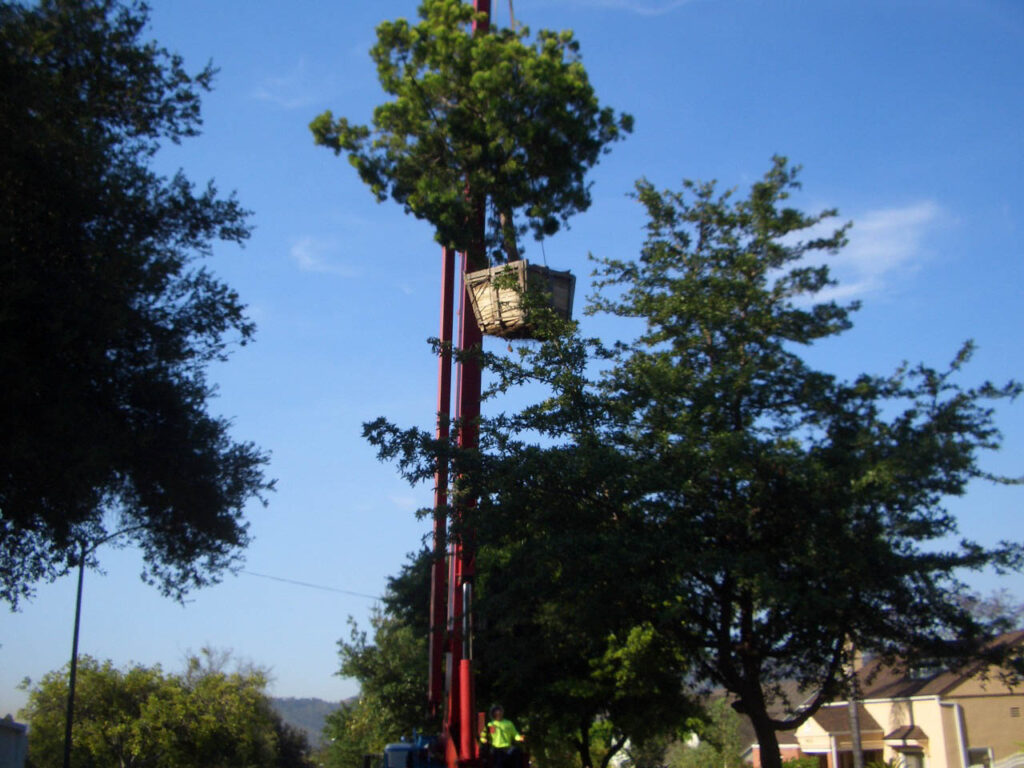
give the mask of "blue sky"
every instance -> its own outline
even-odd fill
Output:
[[[105,573],[87,572],[80,648],[95,657],[180,669],[186,654],[210,644],[272,669],[274,694],[338,699],[355,693],[355,683],[337,677],[336,640],[347,635],[346,616],[363,621],[386,583],[427,531],[412,512],[429,501],[429,489],[410,489],[360,438],[361,423],[383,414],[402,425],[432,425],[437,364],[424,340],[437,333],[440,253],[427,226],[408,217],[394,203],[376,204],[346,161],[314,146],[306,125],[325,108],[363,123],[382,98],[368,54],[379,21],[416,14],[416,0],[153,0],[151,35],[197,68],[212,58],[221,73],[204,103],[205,134],[161,155],[161,168],[183,167],[198,182],[211,178],[253,210],[254,235],[244,249],[218,247],[207,265],[241,294],[259,328],[257,340],[210,373],[221,389],[213,409],[233,419],[235,435],[269,449],[279,491],[249,513],[254,538],[243,573],[175,604],[139,582],[136,554],[108,547],[101,553]],[[589,292],[587,253],[624,259],[636,255],[643,236],[641,211],[627,195],[639,176],[675,189],[683,178],[719,179],[723,186],[745,186],[765,173],[775,152],[803,165],[804,188],[794,201],[808,211],[833,206],[854,223],[850,245],[833,263],[843,296],[864,302],[853,331],[810,350],[814,363],[840,374],[890,371],[905,359],[945,365],[967,337],[980,345],[968,380],[1021,378],[1024,276],[1024,3],[1004,0],[515,0],[515,19],[533,28],[574,29],[601,102],[635,115],[637,129],[592,172],[594,206],[544,246],[549,265],[578,274],[577,307]],[[0,619],[0,716],[24,703],[17,682],[62,666],[70,655],[74,579],[41,586],[34,601]],[[1024,489],[978,486],[955,503],[963,534],[986,543],[1024,536],[1020,512]],[[999,409],[1005,450],[983,459],[991,471],[1024,475],[1024,403]],[[1024,577],[970,577],[983,593],[1004,587],[1024,601]],[[620,328],[604,318],[583,318],[584,333],[609,335]],[[494,0],[496,24],[508,24],[508,0]]]

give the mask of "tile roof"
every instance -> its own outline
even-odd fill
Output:
[[[910,740],[927,741],[927,736],[923,730],[917,725],[906,725],[897,728],[893,731],[884,737],[886,741],[905,741]]]
[[[843,705],[822,707],[812,718],[825,730],[829,733],[836,734],[851,733],[848,705]],[[861,732],[865,734],[872,733],[883,734],[883,729],[862,704],[858,704],[858,714]]]
[[[943,695],[954,689],[986,667],[987,662],[977,662],[969,663],[957,669],[940,669],[929,675],[913,676],[907,668],[883,666],[878,659],[867,663],[859,673],[861,680],[861,699],[902,698],[913,696],[934,695]],[[998,649],[1011,647],[1024,643],[1024,630],[1018,630],[1000,636],[989,644],[988,649]]]

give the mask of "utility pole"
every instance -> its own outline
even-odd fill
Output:
[[[88,556],[103,544],[119,536],[143,529],[144,525],[137,525],[119,530],[104,537],[90,545],[84,540],[79,542],[80,550],[78,560],[78,574],[72,648],[69,673],[68,698],[66,708],[66,715],[63,762],[63,768],[70,768],[73,737],[73,724],[77,669],[78,650],[85,564]]]
[[[84,574],[85,559],[88,552],[85,542],[82,542],[78,562],[78,575],[71,661],[70,662],[69,683],[66,716],[63,761],[63,768],[70,768],[72,744],[72,735],[77,666],[79,634]]]

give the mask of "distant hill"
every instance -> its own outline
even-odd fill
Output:
[[[284,722],[306,732],[310,745],[315,747],[319,745],[321,734],[327,715],[339,708],[343,702],[330,702],[316,698],[275,698],[271,697],[271,704],[281,717]]]

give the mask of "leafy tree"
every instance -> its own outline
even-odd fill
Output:
[[[277,749],[274,768],[311,768],[315,765],[320,765],[319,761],[315,761],[308,737],[303,729],[285,722],[279,714],[275,712],[273,718]]]
[[[641,181],[636,195],[649,214],[646,243],[638,261],[601,260],[591,310],[644,321],[646,330],[633,342],[606,349],[563,328],[513,361],[491,357],[497,391],[522,383],[541,384],[547,394],[535,406],[483,420],[479,454],[439,444],[427,435],[378,422],[368,429],[383,458],[395,459],[410,482],[428,481],[439,456],[480,504],[465,517],[477,540],[479,653],[482,667],[497,669],[495,687],[523,707],[550,715],[562,733],[571,733],[566,717],[576,717],[580,761],[589,766],[586,723],[611,723],[618,743],[671,733],[687,711],[681,686],[725,688],[754,727],[766,767],[780,766],[776,731],[793,729],[846,689],[854,649],[892,660],[920,656],[965,658],[981,652],[987,629],[958,598],[964,569],[1019,569],[1022,546],[1008,542],[989,548],[953,539],[958,528],[943,499],[964,494],[971,479],[992,478],[979,467],[979,454],[1000,445],[991,402],[1019,395],[1018,383],[965,387],[959,382],[973,346],[965,344],[947,370],[906,366],[889,376],[863,375],[847,382],[807,365],[798,350],[850,328],[852,307],[813,299],[832,283],[827,267],[806,260],[842,248],[847,227],[826,228],[834,211],[809,216],[784,203],[798,184],[798,172],[780,157],[744,199],[687,181],[681,193],[661,192]],[[786,699],[781,682],[798,681],[800,701]]]
[[[705,718],[698,724],[693,733],[697,738],[696,745],[689,741],[676,741],[668,748],[664,763],[671,768],[741,768],[743,763],[742,754],[747,745],[743,743],[740,727],[741,723],[740,718],[725,697],[713,699],[707,706]]]
[[[509,259],[518,258],[520,238],[529,228],[538,239],[556,232],[572,214],[589,208],[591,192],[583,179],[607,145],[633,129],[631,118],[600,107],[579,57],[579,45],[570,32],[541,31],[532,41],[526,26],[475,35],[469,25],[480,20],[471,4],[457,0],[424,0],[419,9],[420,23],[414,26],[404,19],[380,24],[372,52],[382,88],[395,99],[375,108],[372,129],[325,112],[310,124],[317,144],[345,153],[379,201],[390,196],[416,217],[430,221],[439,243],[481,257],[480,216],[487,212],[486,245]]]
[[[671,735],[666,734],[648,739],[645,743],[637,745],[627,744],[624,750],[626,759],[620,762],[615,762],[615,768],[664,768],[668,765],[667,760],[667,754],[672,742]],[[720,763],[713,768],[721,768],[722,764]]]
[[[487,256],[500,260],[519,257],[521,237],[530,230],[537,239],[555,233],[572,215],[590,206],[590,192],[584,176],[610,144],[632,130],[632,119],[599,105],[579,57],[579,45],[569,32],[542,31],[533,39],[525,26],[476,35],[469,26],[482,21],[470,4],[458,0],[423,0],[417,26],[403,20],[380,24],[372,54],[383,89],[395,99],[376,108],[371,129],[325,112],[310,124],[317,143],[345,154],[380,201],[390,196],[410,213],[431,223],[441,244],[469,253],[472,266],[480,266]],[[553,706],[544,711],[559,714],[589,758],[590,734],[601,708],[592,694],[580,692],[578,709],[568,713]],[[520,722],[517,694],[504,684],[514,679],[511,673],[497,681],[488,670],[480,678],[482,696],[499,691]],[[565,658],[578,665],[586,660],[566,643]],[[575,642],[589,642],[581,631],[573,636]],[[605,691],[615,683],[610,673],[604,681]],[[529,680],[540,682],[537,667]],[[628,643],[625,633],[616,642]]]
[[[844,688],[854,649],[887,657],[978,652],[984,629],[955,598],[962,589],[956,575],[966,569],[1021,567],[1021,546],[1008,542],[989,549],[968,541],[955,544],[956,520],[944,507],[944,498],[964,494],[971,479],[992,478],[978,466],[978,452],[1000,445],[990,402],[1018,395],[1020,384],[964,386],[958,380],[973,348],[966,343],[947,370],[907,366],[888,376],[863,375],[848,383],[807,365],[797,350],[848,329],[852,307],[813,298],[832,283],[826,266],[805,263],[806,257],[843,247],[846,227],[822,231],[833,210],[810,216],[785,205],[797,183],[797,169],[776,157],[771,170],[740,200],[710,184],[685,183],[682,193],[661,192],[641,181],[637,195],[649,214],[646,242],[638,262],[601,261],[598,286],[621,291],[596,298],[592,310],[645,320],[646,332],[621,352],[603,386],[624,427],[613,438],[645,478],[641,504],[649,533],[644,549],[659,565],[656,581],[646,580],[651,599],[668,607],[657,626],[694,665],[693,676],[730,691],[753,724],[767,768],[780,765],[775,731],[795,728]],[[805,702],[787,702],[778,685],[787,678],[800,682]]]
[[[540,764],[564,764],[573,757],[580,766],[606,765],[629,741],[638,746],[679,728],[695,710],[683,683],[687,662],[654,628],[660,611],[646,599],[643,586],[652,566],[644,549],[630,546],[643,522],[640,507],[628,502],[640,487],[625,458],[602,435],[610,424],[597,390],[584,379],[590,352],[601,353],[600,345],[568,335],[565,321],[537,313],[538,332],[549,337],[545,345],[521,348],[521,361],[487,357],[495,377],[494,396],[523,381],[542,385],[550,397],[519,413],[491,416],[482,420],[479,452],[438,443],[420,430],[401,430],[383,420],[367,425],[368,436],[384,459],[394,459],[409,482],[430,481],[438,455],[452,460],[451,476],[463,478],[457,490],[479,501],[450,523],[456,536],[464,525],[472,529],[478,549],[475,617],[479,702],[499,701],[529,733],[530,751]]]
[[[467,474],[480,480],[470,491],[482,500],[466,519],[478,537],[478,658],[490,685],[481,685],[482,692],[492,691],[515,711],[523,712],[538,734],[569,741],[581,766],[606,765],[628,741],[637,747],[680,726],[695,709],[682,683],[689,663],[656,631],[657,609],[646,601],[642,586],[652,568],[645,551],[629,545],[637,525],[636,507],[626,503],[639,487],[614,449],[595,428],[607,423],[588,393],[576,388],[584,364],[583,345],[553,346],[554,355],[543,354],[533,361],[534,380],[541,371],[554,393],[551,400],[515,419],[494,418],[482,427],[483,456],[478,470]],[[520,433],[520,440],[509,441],[506,428]],[[541,437],[522,441],[525,430]]]
[[[981,623],[991,628],[992,633],[1008,632],[1024,626],[1024,603],[1005,589],[998,589],[986,596],[973,592],[968,592],[960,596],[960,603]]]
[[[426,718],[427,654],[426,633],[418,633],[391,613],[378,610],[371,615],[372,643],[350,616],[350,636],[348,641],[338,641],[341,663],[339,675],[356,679],[361,686],[358,699],[328,715],[323,733],[325,765],[335,768],[361,768],[363,755],[381,752],[386,744],[411,735],[413,730],[436,732],[438,725]]]
[[[141,726],[142,711],[148,699],[164,689],[167,682],[161,669],[137,667],[122,671],[117,669],[109,662],[100,663],[90,657],[79,658],[77,693],[79,704],[75,726],[75,765],[140,765],[136,754],[145,747],[146,735]],[[27,707],[19,714],[31,724],[30,762],[40,768],[61,765],[64,746],[65,708],[67,700],[67,671],[60,670],[47,674],[30,692]]]
[[[503,592],[498,599],[487,597],[492,589],[483,585],[485,607],[477,611],[478,629],[476,643],[478,704],[501,701],[526,733],[533,764],[544,766],[607,764],[622,748],[627,736],[607,716],[609,699],[620,720],[625,718],[625,702],[650,702],[660,708],[662,726],[668,712],[682,715],[692,711],[680,696],[678,667],[647,676],[637,687],[637,668],[653,661],[648,637],[639,631],[622,643],[617,638],[589,643],[588,648],[599,647],[607,656],[596,663],[583,656],[583,627],[567,642],[565,626],[549,616],[546,627],[550,634],[537,639],[527,635],[536,629],[523,623],[514,627],[495,619],[491,608],[510,596]],[[426,686],[426,639],[429,628],[428,616],[430,551],[423,550],[407,562],[400,573],[390,578],[383,609],[372,618],[373,642],[352,623],[349,641],[339,641],[342,663],[339,674],[359,680],[362,690],[357,702],[331,715],[324,733],[329,765],[340,767],[361,765],[362,755],[379,752],[385,744],[415,730],[433,734],[439,725],[425,718],[422,703]],[[670,697],[648,684],[657,679],[676,695]],[[536,639],[545,648],[548,653],[539,653],[529,645]],[[649,735],[649,730],[632,729],[633,736]]]
[[[79,659],[73,752],[73,765],[171,768],[200,765],[279,768],[309,768],[309,748],[303,735],[284,725],[272,709],[265,691],[266,677],[253,669],[231,672],[205,670],[201,657],[191,657],[184,675],[165,674],[160,667],[135,666],[121,671],[108,661],[101,663],[89,657]],[[49,673],[29,691],[28,705],[20,714],[31,726],[30,761],[38,768],[60,765],[63,757],[67,672],[62,670]]]
[[[241,511],[246,501],[271,487],[261,473],[267,457],[250,444],[231,441],[228,421],[208,414],[206,404],[213,391],[203,375],[207,364],[225,357],[229,342],[250,340],[253,329],[236,294],[195,262],[218,240],[239,243],[248,236],[247,214],[233,198],[220,197],[212,184],[198,190],[181,171],[171,178],[157,176],[150,164],[161,143],[196,136],[200,125],[200,92],[208,89],[215,71],[209,67],[189,75],[180,58],[141,38],[147,15],[145,6],[131,0],[43,0],[34,4],[0,1],[0,242],[0,375],[6,403],[0,418],[0,464],[0,598],[13,605],[31,593],[33,582],[62,575],[80,550],[118,531],[141,548],[147,564],[142,577],[174,596],[212,581],[238,558],[248,539]]]

